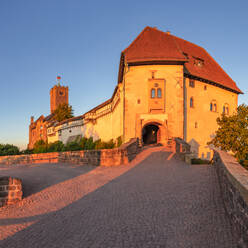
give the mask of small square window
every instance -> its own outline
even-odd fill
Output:
[[[204,89],[205,90],[207,90],[207,86],[205,84]]]
[[[195,87],[195,81],[194,80],[190,80],[189,82],[189,86],[193,88]]]
[[[140,99],[138,99],[137,102],[137,104],[140,104]]]

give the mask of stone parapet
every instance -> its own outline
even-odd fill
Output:
[[[22,200],[22,194],[23,196],[22,187],[22,183],[20,179],[8,177],[0,177],[0,207],[4,206],[5,205],[10,205]]]
[[[223,151],[215,150],[213,159],[214,163],[218,176],[223,199],[226,210],[234,226],[235,230],[234,236],[235,234],[239,240],[238,247],[248,247],[248,171],[239,164],[234,157],[230,155]]]
[[[130,141],[122,145],[121,147],[112,149],[92,150],[73,151],[67,152],[57,152],[36,154],[24,155],[4,156],[0,156],[0,164],[4,164],[8,165],[15,164],[24,164],[47,163],[71,163],[84,165],[83,164],[110,166],[117,165],[126,164],[132,160],[136,156],[139,151],[139,143],[138,139],[131,139]]]

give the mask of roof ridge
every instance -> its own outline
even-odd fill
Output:
[[[122,53],[124,53],[130,48],[134,45],[132,44],[135,44],[137,40],[139,40],[143,33],[149,29],[151,29],[153,28],[148,26],[146,27],[145,27],[137,37],[133,40],[129,46],[122,51]]]

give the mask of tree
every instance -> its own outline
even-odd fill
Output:
[[[239,160],[243,160],[248,159],[248,105],[243,104],[237,107],[237,111],[233,116],[229,116],[222,114],[222,117],[217,118],[217,122],[219,126],[218,130],[216,132],[216,136],[207,144],[213,144],[214,146],[226,151],[232,151]]]
[[[10,144],[0,144],[0,156],[15,155],[21,154],[20,153],[20,151],[18,147]]]
[[[33,152],[36,153],[44,153],[48,152],[47,149],[48,147],[46,146],[48,146],[46,142],[42,140],[39,140],[35,142]]]
[[[60,104],[54,112],[53,120],[55,120],[59,122],[70,118],[73,117],[73,111],[72,106],[69,105],[69,104],[63,103],[65,104]]]

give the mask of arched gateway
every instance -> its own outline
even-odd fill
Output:
[[[160,143],[165,143],[166,139],[165,133],[165,129],[163,125],[159,123],[155,122],[150,122],[152,123],[148,123],[142,127],[142,141],[143,145],[146,145]]]

